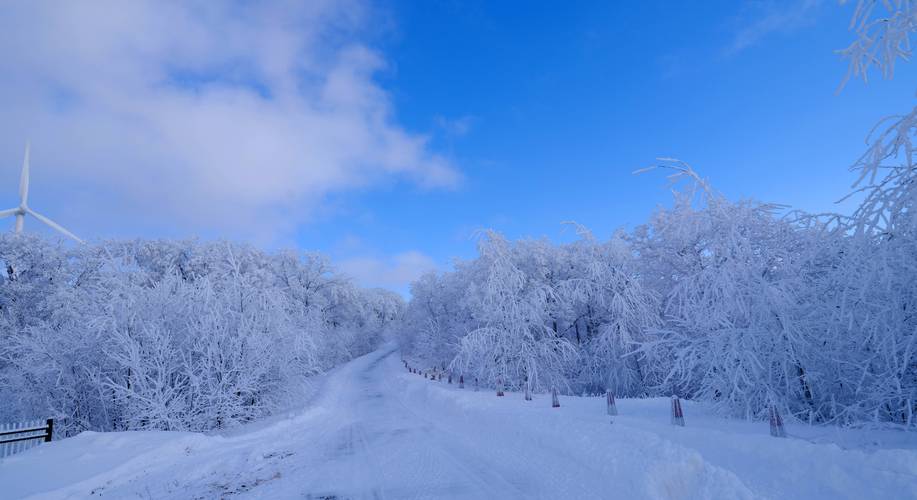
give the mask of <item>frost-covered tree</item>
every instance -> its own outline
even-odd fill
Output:
[[[566,339],[560,336],[549,326],[546,313],[549,301],[553,300],[554,291],[542,281],[533,279],[520,269],[510,244],[500,235],[489,231],[479,242],[480,258],[471,263],[466,271],[473,276],[466,291],[466,299],[473,321],[468,332],[460,341],[458,355],[452,364],[462,371],[506,387],[522,387],[526,382],[538,390],[566,383],[564,375],[567,365],[575,356],[575,351]]]
[[[917,424],[917,221],[917,166],[915,162],[916,110],[882,120],[869,135],[867,149],[851,168],[858,174],[853,194],[862,200],[852,215],[782,213],[782,208],[752,201],[732,201],[715,191],[684,164],[668,162],[676,181],[688,179],[670,207],[658,210],[647,223],[628,234],[620,233],[607,242],[597,242],[588,234],[573,244],[555,246],[545,241],[509,242],[491,233],[480,244],[478,258],[456,264],[452,272],[426,276],[415,284],[407,311],[403,344],[411,354],[435,362],[451,359],[454,366],[473,369],[492,383],[497,377],[509,383],[547,365],[554,381],[564,378],[573,391],[597,392],[607,387],[621,394],[678,394],[715,403],[728,413],[759,418],[774,403],[798,418],[815,422],[888,422],[910,426]],[[851,24],[857,40],[840,52],[850,63],[847,78],[867,76],[873,69],[890,79],[897,59],[911,56],[910,37],[917,29],[917,4],[910,0],[858,0]],[[549,357],[568,348],[576,354]]]
[[[844,293],[837,301],[833,324],[841,337],[857,339],[846,343],[858,357],[849,365],[861,373],[861,377],[847,381],[846,393],[853,392],[856,396],[837,406],[839,419],[856,420],[868,415],[875,420],[889,420],[913,426],[917,412],[917,329],[913,312],[917,306],[917,283],[914,256],[917,249],[917,221],[914,211],[917,200],[917,168],[914,139],[917,134],[917,107],[908,112],[880,120],[867,137],[867,149],[850,168],[859,174],[852,194],[863,197],[859,207],[840,229],[850,235],[853,240],[842,261],[850,281],[836,280]],[[911,53],[911,37],[917,30],[917,4],[911,0],[858,0],[850,26],[856,36],[855,41],[840,53],[850,62],[845,84],[850,77],[861,77],[865,82],[871,70],[876,70],[886,78],[893,78],[897,59],[909,60]]]
[[[444,362],[487,383],[519,387],[527,381],[536,388],[547,389],[552,385],[576,391],[604,392],[608,388],[625,393],[644,392],[643,359],[636,350],[645,326],[658,324],[658,300],[655,294],[641,286],[633,258],[622,238],[601,244],[589,237],[570,245],[558,247],[544,240],[509,242],[496,233],[487,232],[479,243],[479,257],[470,261],[458,261],[454,272],[427,275],[413,284],[411,301],[405,315],[405,334],[402,340],[409,352],[434,364]]]
[[[781,411],[806,421],[851,423],[872,420],[914,425],[915,375],[913,324],[915,268],[911,256],[916,255],[912,239],[873,232],[872,236],[852,230],[847,219],[783,213],[779,207],[751,201],[732,202],[714,190],[685,164],[668,162],[676,181],[683,181],[670,208],[660,208],[645,225],[601,243],[584,230],[580,241],[558,246],[543,240],[510,242],[495,233],[486,233],[475,259],[455,262],[454,271],[427,275],[414,283],[401,338],[406,351],[432,365],[446,363],[487,383],[518,387],[527,380],[576,392],[597,393],[609,389],[620,395],[676,394],[712,402],[727,413],[761,419],[771,404],[781,406]]]
[[[752,202],[733,203],[714,191],[685,164],[675,164],[676,177],[688,177],[689,188],[677,193],[673,209],[657,211],[649,224],[636,232],[635,248],[641,257],[646,278],[664,294],[663,311],[666,326],[654,330],[642,349],[652,353],[665,387],[689,397],[712,400],[746,416],[758,414],[776,394],[781,403],[812,400],[807,357],[812,340],[810,305],[801,300],[808,286],[806,279],[813,248],[801,229],[773,215],[773,207]]]
[[[267,254],[246,245],[184,241],[112,241],[69,249],[27,234],[0,236],[0,259],[7,271],[0,284],[0,400],[0,419],[55,416],[65,434],[86,429],[210,429],[230,426],[270,412],[293,383],[376,348],[381,334],[402,313],[403,301],[391,292],[359,289],[335,272],[321,255],[291,253]]]
[[[587,231],[581,231],[582,239],[558,249],[563,256],[561,268],[563,273],[555,288],[564,313],[565,332],[573,334],[582,362],[579,366],[577,380],[582,389],[594,394],[612,390],[618,394],[638,395],[645,392],[649,374],[645,371],[646,355],[637,351],[649,329],[660,325],[659,298],[656,292],[644,286],[639,274],[635,257],[623,233],[619,232],[608,242],[600,243]]]

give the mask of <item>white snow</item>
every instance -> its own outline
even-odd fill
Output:
[[[48,499],[83,498],[310,498],[626,498],[633,499],[772,498],[873,498],[884,499],[917,498],[917,438],[913,433],[885,430],[844,430],[788,424],[789,439],[771,438],[766,423],[729,420],[712,415],[706,406],[684,401],[686,427],[670,426],[668,399],[618,399],[619,417],[605,416],[605,398],[561,397],[561,408],[551,409],[549,395],[538,395],[529,403],[517,392],[498,399],[492,392],[427,380],[404,370],[395,347],[389,343],[379,350],[342,366],[325,376],[318,394],[305,409],[289,412],[219,435],[178,432],[83,433],[0,461],[0,497]]]

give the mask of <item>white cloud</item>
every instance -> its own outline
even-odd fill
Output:
[[[463,137],[471,130],[473,119],[471,116],[464,116],[454,119],[449,119],[438,114],[434,119],[436,125],[449,137]]]
[[[435,261],[430,257],[418,251],[409,251],[386,258],[368,257],[358,257],[346,259],[339,262],[340,269],[345,273],[351,276],[360,284],[364,286],[389,288],[407,294],[410,284],[425,273],[437,268]]]
[[[764,38],[773,34],[791,32],[811,24],[814,20],[814,10],[821,4],[821,0],[802,0],[795,2],[777,2],[766,0],[747,3],[746,14],[739,22],[741,26],[737,31],[732,42],[724,51],[727,56],[734,55],[758,43]]]
[[[360,1],[262,2],[176,2],[137,0],[129,2],[8,2],[0,19],[0,101],[0,151],[3,165],[17,165],[25,139],[33,141],[33,170],[86,192],[47,203],[73,203],[71,209],[82,217],[75,227],[90,238],[94,231],[111,233],[134,219],[155,230],[167,226],[178,232],[216,230],[232,236],[270,238],[291,232],[328,193],[370,186],[395,176],[429,187],[455,186],[460,176],[448,161],[429,150],[426,137],[406,131],[395,122],[388,95],[372,78],[386,66],[382,56],[358,41],[372,14]]]

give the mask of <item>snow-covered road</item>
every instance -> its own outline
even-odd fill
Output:
[[[805,434],[809,439],[774,439],[763,424],[714,418],[703,406],[685,403],[686,428],[669,426],[667,400],[619,400],[620,416],[609,422],[602,398],[561,398],[562,408],[550,409],[550,398],[542,395],[529,403],[513,392],[502,398],[409,374],[403,369],[395,346],[389,346],[340,367],[326,377],[320,393],[306,410],[280,415],[224,435],[164,432],[88,433],[40,447],[0,462],[0,498],[222,498],[318,499],[511,498],[917,498],[917,444],[910,434],[890,432],[856,433],[804,427],[790,429],[791,434]]]

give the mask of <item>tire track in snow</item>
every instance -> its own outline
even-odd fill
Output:
[[[512,482],[496,472],[496,464],[489,463],[478,454],[470,460],[464,460],[457,455],[455,450],[447,448],[439,437],[446,435],[457,438],[452,444],[454,446],[463,438],[443,429],[434,422],[416,413],[397,397],[391,394],[386,397],[379,387],[381,397],[380,402],[383,406],[387,401],[390,407],[395,407],[391,403],[397,403],[396,412],[404,415],[403,421],[421,423],[408,428],[407,432],[415,431],[420,432],[426,437],[422,439],[425,455],[431,460],[427,463],[435,463],[436,459],[449,461],[453,471],[458,470],[466,487],[473,482],[473,487],[481,493],[480,498],[531,498],[533,493],[524,491]],[[371,376],[370,372],[381,370],[384,361],[398,350],[393,348],[369,364],[361,375],[361,379],[369,383],[382,384],[386,379],[378,374]],[[467,447],[461,446],[466,456],[470,454]],[[481,467],[472,467],[473,463],[481,463]],[[403,433],[405,429],[398,429],[399,433]]]
[[[504,398],[480,406],[481,398],[474,396],[471,416],[493,433],[494,440],[483,447],[493,450],[495,442],[517,451],[515,463],[507,463],[528,480],[539,484],[526,496],[542,498],[562,497],[579,498],[753,498],[754,494],[731,472],[708,463],[697,451],[674,443],[644,430],[634,435],[622,434],[618,428],[611,427],[609,434],[591,424],[585,428],[565,427],[575,422],[561,418],[560,412],[549,413],[530,407],[533,413],[502,412]],[[462,411],[464,407],[448,408],[449,404],[468,397],[439,386],[408,382],[420,391],[419,408],[428,413],[425,421],[436,422],[436,413],[444,403],[450,412]],[[462,446],[474,432],[463,419],[445,418],[445,425],[434,424],[439,432],[452,434]],[[405,401],[416,399],[413,395],[399,402],[406,407]],[[561,434],[556,430],[560,425],[565,426]]]

